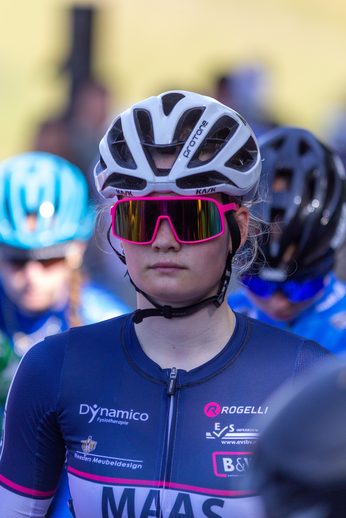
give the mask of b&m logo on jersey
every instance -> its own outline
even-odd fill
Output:
[[[213,452],[213,460],[214,474],[219,477],[233,477],[246,476],[250,467],[252,452]]]

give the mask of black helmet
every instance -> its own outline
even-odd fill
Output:
[[[335,251],[343,243],[346,227],[346,203],[345,170],[339,157],[335,151],[320,141],[307,130],[291,127],[281,127],[270,131],[259,138],[260,149],[263,160],[261,182],[261,193],[265,200],[256,206],[256,213],[271,225],[269,236],[263,238],[261,246],[267,267],[259,270],[259,275],[266,280],[284,281],[288,275],[297,278],[307,275],[322,275],[332,268]]]
[[[325,368],[325,373],[320,373],[287,399],[280,409],[279,399],[286,398],[282,393],[275,395],[271,407],[278,406],[267,426],[260,435],[252,460],[251,473],[255,486],[264,500],[268,518],[308,517],[313,518],[344,518],[346,514],[346,364]]]

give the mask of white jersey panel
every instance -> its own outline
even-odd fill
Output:
[[[172,516],[192,516],[196,518],[216,517],[225,518],[235,517],[240,518],[265,518],[265,512],[261,498],[257,496],[238,498],[231,498],[223,497],[220,490],[220,496],[204,494],[198,494],[193,491],[194,488],[169,489],[160,487],[153,489],[153,483],[147,482],[152,487],[142,487],[127,485],[116,485],[106,482],[85,480],[69,473],[69,486],[73,500],[74,510],[77,517],[88,518],[114,518],[119,516],[126,518],[144,516],[154,516],[158,515],[156,508],[159,504],[162,518],[168,518]]]
[[[35,500],[30,497],[26,497],[12,492],[0,486],[0,518],[44,518],[51,502],[52,498],[41,500]]]

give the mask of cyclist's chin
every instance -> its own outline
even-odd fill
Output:
[[[160,305],[168,305],[172,307],[183,307],[192,305],[198,303],[207,298],[216,294],[217,292],[217,285],[211,289],[197,289],[201,288],[190,283],[190,285],[186,282],[184,286],[180,283],[176,283],[172,282],[161,283],[163,285],[149,286],[145,289],[144,285],[141,289],[151,297],[153,301]]]
[[[277,311],[273,312],[267,311],[266,312],[273,320],[286,322],[294,320],[299,314],[301,311],[297,309],[293,310],[281,311]]]
[[[51,307],[52,303],[52,299],[49,297],[28,297],[21,300],[17,305],[23,310],[27,312],[38,313],[46,311]]]

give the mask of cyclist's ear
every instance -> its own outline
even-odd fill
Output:
[[[83,241],[73,240],[67,250],[66,256],[66,260],[69,266],[74,269],[78,268],[82,265],[83,261],[83,257],[87,246],[87,242]]]
[[[245,244],[247,237],[248,233],[249,219],[249,211],[247,207],[243,206],[242,206],[234,213],[239,229],[241,238],[241,242],[239,248],[239,249]],[[230,240],[229,251],[232,252],[232,245]]]

